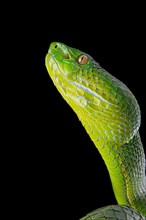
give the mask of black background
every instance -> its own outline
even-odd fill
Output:
[[[141,108],[142,120],[140,131],[143,144],[146,145],[145,132],[146,121],[145,112],[145,39],[145,26],[144,17],[142,11],[142,6],[136,5],[134,7],[126,5],[122,7],[121,5],[111,8],[107,5],[100,6],[95,10],[92,4],[87,10],[75,8],[71,13],[70,8],[67,4],[68,9],[61,10],[59,5],[54,3],[54,6],[39,5],[35,8],[27,8],[24,19],[21,24],[22,28],[22,36],[25,32],[25,39],[19,43],[25,47],[25,40],[27,40],[27,55],[22,64],[30,62],[24,77],[27,82],[24,88],[25,98],[20,97],[23,104],[20,113],[21,135],[19,146],[16,150],[19,162],[16,166],[20,178],[16,185],[19,189],[18,203],[20,202],[22,210],[21,216],[27,215],[26,213],[31,212],[30,216],[38,216],[42,220],[46,215],[48,219],[61,219],[76,220],[96,208],[116,203],[107,170],[101,157],[81,124],[72,110],[63,99],[53,84],[47,72],[45,65],[45,57],[51,41],[58,41],[88,53],[104,68],[127,85],[136,97]],[[19,84],[21,88],[21,82]]]

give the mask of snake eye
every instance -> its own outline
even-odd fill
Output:
[[[88,61],[88,57],[85,55],[83,54],[79,56],[78,59],[78,63],[81,64],[86,64]]]

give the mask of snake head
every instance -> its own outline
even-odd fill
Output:
[[[117,79],[101,67],[90,55],[79,50],[68,46],[62,43],[54,42],[50,44],[49,50],[46,56],[45,63],[49,74],[58,90],[66,101],[72,108],[76,113],[85,126],[89,133],[93,133],[97,134],[97,130],[100,136],[107,140],[107,139],[115,144],[128,142],[136,133],[138,131],[140,124],[140,112],[138,104],[135,98],[131,92],[124,83]]]

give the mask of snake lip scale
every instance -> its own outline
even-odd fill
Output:
[[[54,42],[50,44],[48,53],[46,54],[45,61],[46,68],[54,84],[59,92],[75,113],[101,155],[108,170],[112,185],[114,194],[117,201],[117,205],[110,205],[106,207],[99,208],[89,213],[85,216],[80,219],[82,220],[102,220],[107,219],[114,220],[146,220],[146,180],[145,171],[146,167],[145,156],[139,132],[141,121],[140,107],[135,97],[126,85],[100,66],[101,65],[97,62],[88,54],[59,42]]]

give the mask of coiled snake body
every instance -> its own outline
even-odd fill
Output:
[[[141,118],[140,113],[140,109],[136,99],[127,86],[110,74],[104,69],[88,54],[76,49],[66,46],[65,44],[53,42],[51,44],[45,60],[46,67],[50,76],[58,90],[66,101],[71,107],[73,109],[100,153],[107,167],[111,180],[113,189],[118,205],[112,205],[95,210],[82,218],[82,220],[101,219],[146,219],[146,187],[145,164],[145,159],[144,150],[140,139],[139,130]]]

